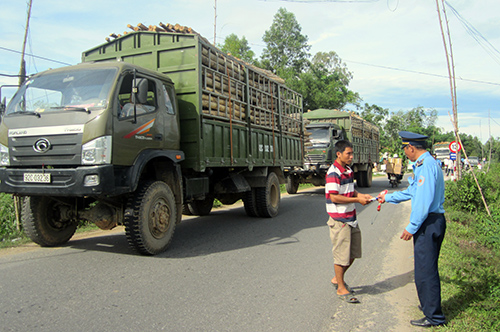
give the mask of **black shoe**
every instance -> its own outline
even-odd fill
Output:
[[[433,324],[425,317],[417,320],[411,320],[410,323],[415,326],[424,327],[429,327],[445,325],[446,324]]]

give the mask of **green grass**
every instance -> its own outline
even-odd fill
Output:
[[[452,221],[447,223],[447,231],[440,256],[440,271],[442,286],[442,301],[443,309],[449,323],[447,327],[439,330],[450,331],[500,331],[500,251],[487,248],[478,243],[476,235],[469,227],[457,222]]]
[[[459,182],[446,182],[446,201],[445,205],[447,222],[447,230],[439,261],[442,290],[442,301],[443,309],[448,321],[448,325],[438,330],[443,331],[500,331],[500,207],[499,198],[500,176],[500,164],[495,164],[488,174],[484,173],[479,174],[478,179],[492,216],[488,215],[479,195],[478,190],[470,174],[466,174]]]

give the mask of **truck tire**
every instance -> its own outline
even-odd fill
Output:
[[[188,204],[183,204],[182,207],[182,214],[185,215],[192,215],[192,214],[189,208]]]
[[[280,199],[280,186],[279,181],[277,175],[272,171],[267,177],[266,182],[266,186],[262,188],[260,187],[256,188],[256,194],[257,210],[260,217],[266,217],[271,218],[277,216],[279,211]]]
[[[368,170],[361,173],[361,175],[363,178],[364,187],[371,187],[372,185],[372,168],[369,164],[368,166]]]
[[[187,204],[189,210],[192,216],[193,215],[202,216],[209,215],[213,207],[214,199],[213,197],[207,197],[203,200],[196,200],[191,202]]]
[[[259,216],[257,208],[257,202],[256,197],[255,188],[253,188],[249,191],[245,193],[243,198],[244,208],[247,215],[251,217],[257,217]]]
[[[359,172],[355,173],[355,177],[357,185],[357,186],[361,188],[366,186],[364,181],[365,179],[362,171],[357,171]]]
[[[22,222],[24,230],[31,240],[41,246],[48,247],[61,245],[67,243],[75,233],[77,226],[76,222],[69,220],[61,220],[59,208],[61,203],[46,196],[29,196],[24,199],[22,210]]]
[[[285,187],[288,194],[296,194],[298,190],[299,186],[299,180],[296,176],[292,175],[290,175],[286,177],[286,182]]]
[[[171,242],[175,229],[177,218],[176,204],[174,195],[170,187],[164,181],[149,181],[139,185],[138,189],[131,196],[128,200],[124,218],[124,222],[127,240],[131,248],[143,255],[154,255],[165,251]]]

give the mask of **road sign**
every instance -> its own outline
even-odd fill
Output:
[[[455,152],[455,153],[461,150],[462,147],[460,143],[455,141],[454,141],[449,144],[449,149],[451,152]]]
[[[451,152],[450,155],[450,159],[452,160],[456,160],[456,153],[455,152]]]

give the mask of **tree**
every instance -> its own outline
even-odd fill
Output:
[[[263,40],[266,44],[261,56],[263,65],[269,70],[280,76],[286,80],[296,77],[306,69],[307,63],[307,59],[311,56],[308,52],[310,47],[307,43],[308,37],[301,34],[301,28],[296,19],[294,14],[289,12],[284,8],[280,8],[274,17],[273,22],[269,30],[264,32]]]
[[[358,105],[360,98],[358,94],[348,89],[348,85],[352,77],[345,64],[343,64],[339,56],[335,52],[331,51],[327,53],[323,52],[317,53],[309,64],[306,71],[300,74],[298,80],[289,80],[287,83],[291,88],[296,90],[303,95],[304,109],[315,109],[319,108],[336,109],[344,108],[349,103]]]
[[[381,128],[385,125],[385,120],[389,114],[389,110],[374,104],[370,105],[366,102],[361,113],[361,117],[371,123]]]
[[[429,136],[428,142],[431,146],[433,133],[437,130],[435,123],[437,119],[437,111],[433,109],[425,110],[421,105],[408,111],[399,111],[394,113],[388,118],[384,127],[384,137],[381,138],[381,147],[386,151],[393,153],[401,153],[399,133],[401,131],[409,131]]]
[[[500,139],[499,137],[495,138],[491,137],[490,138],[486,143],[484,146],[485,154],[486,159],[491,161],[494,162],[500,162]],[[490,158],[491,155],[491,160]]]
[[[248,44],[248,42],[244,35],[240,40],[237,35],[233,33],[226,37],[223,45],[219,45],[219,48],[224,52],[230,54],[239,59],[251,64],[255,64],[255,58],[254,60],[255,53],[253,52]]]

